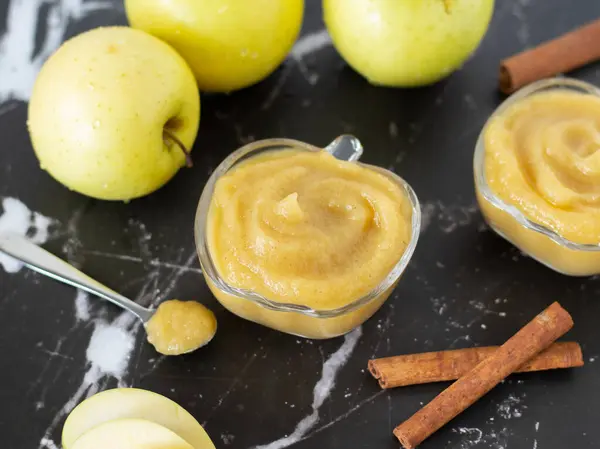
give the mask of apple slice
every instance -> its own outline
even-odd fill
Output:
[[[190,449],[194,448],[182,438],[170,430],[160,425],[150,421],[138,419],[123,419],[103,423],[84,433],[73,445],[73,449]]]
[[[215,449],[214,445],[200,424],[195,420],[193,416],[175,402],[161,395],[145,390],[130,388],[119,388],[105,391],[97,394],[80,403],[69,415],[64,425],[62,435],[63,449],[74,449],[73,444],[82,434],[104,422],[130,418],[147,420],[165,427],[174,432],[190,444],[195,449]]]

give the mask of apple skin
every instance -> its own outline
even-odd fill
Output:
[[[487,31],[494,7],[494,0],[323,0],[324,20],[334,45],[346,62],[373,84],[394,87],[413,87],[431,84],[445,77],[460,67],[475,50]]]
[[[153,0],[125,0],[125,10],[131,26],[146,31],[172,45],[186,60],[196,76],[199,88],[203,91],[229,92],[250,86],[267,77],[283,62],[298,36],[302,24],[304,5],[304,0],[179,0],[175,1]]]
[[[63,449],[74,449],[73,445],[80,437],[91,429],[103,423],[123,419],[141,419],[154,422],[174,432],[186,441],[196,449],[215,449],[214,445],[200,424],[195,420],[193,416],[175,402],[161,395],[145,390],[133,388],[118,388],[104,391],[90,397],[76,406],[65,421],[62,434],[62,443]]]
[[[200,104],[199,94],[192,72],[183,59],[167,44],[144,32],[124,27],[106,27],[88,31],[65,42],[44,64],[35,82],[28,110],[28,127],[33,147],[43,169],[68,188],[91,197],[107,200],[128,200],[149,194],[167,183],[185,163],[184,153],[179,147],[163,140],[163,127],[167,127],[190,150],[199,126]]]
[[[168,429],[150,421],[138,419],[124,419],[103,423],[85,433],[76,441],[72,447],[74,449],[195,449],[179,436]]]

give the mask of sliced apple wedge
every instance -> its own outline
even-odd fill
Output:
[[[122,420],[111,421],[103,423],[89,430],[79,437],[73,445],[73,449],[190,449],[194,448],[182,438],[167,428],[150,421],[138,419],[120,419]]]
[[[80,403],[69,415],[63,428],[62,443],[64,449],[75,449],[74,444],[77,439],[89,430],[105,422],[124,419],[140,419],[150,421],[165,427],[180,436],[195,449],[216,449],[209,437],[202,427],[189,412],[171,400],[159,394],[144,390],[131,388],[120,388],[105,391],[97,394]]]

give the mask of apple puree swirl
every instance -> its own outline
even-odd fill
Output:
[[[551,229],[568,240],[578,243],[600,243],[600,97],[564,90],[536,93],[512,105],[491,120],[485,132],[485,175],[489,186],[501,199],[517,207],[530,219]]]
[[[343,306],[370,292],[389,274],[404,253],[411,236],[411,205],[401,188],[387,176],[358,164],[338,160],[326,152],[306,152],[292,149],[260,154],[243,162],[221,178],[216,184],[208,218],[208,246],[217,271],[231,286],[251,290],[271,300],[308,306],[317,309],[332,309]]]

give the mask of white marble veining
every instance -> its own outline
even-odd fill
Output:
[[[2,210],[0,216],[0,233],[5,232],[11,232],[27,238],[34,243],[39,244],[43,244],[48,240],[50,227],[55,221],[53,219],[31,210],[22,202],[16,198],[8,197],[2,198]],[[23,267],[22,263],[7,255],[0,253],[0,264],[5,271],[9,273],[16,273]]]
[[[80,20],[95,10],[110,8],[113,3],[106,1],[60,0],[51,2],[44,0],[9,0],[6,31],[0,38],[0,96],[0,104],[8,100],[14,99],[24,101],[28,101],[37,74],[45,60],[58,48],[65,38],[67,26],[71,20]],[[37,34],[39,29],[45,29],[45,34],[41,38],[41,48],[34,54]],[[44,17],[40,12],[43,6],[48,6],[48,12],[45,18],[44,26],[40,28],[39,20]]]
[[[291,50],[291,57],[297,60],[301,60],[305,57],[332,45],[332,41],[326,28],[318,31],[310,33],[300,37]]]
[[[296,424],[292,433],[269,443],[257,446],[253,449],[284,449],[300,441],[319,421],[319,410],[325,401],[330,395],[335,385],[335,381],[338,373],[348,360],[355,348],[358,341],[362,334],[362,328],[358,327],[346,335],[343,343],[325,362],[323,366],[321,377],[313,389],[313,393],[312,412]]]
[[[81,290],[77,290],[75,301],[75,316],[78,321],[86,321],[90,319],[90,305],[89,294]]]

